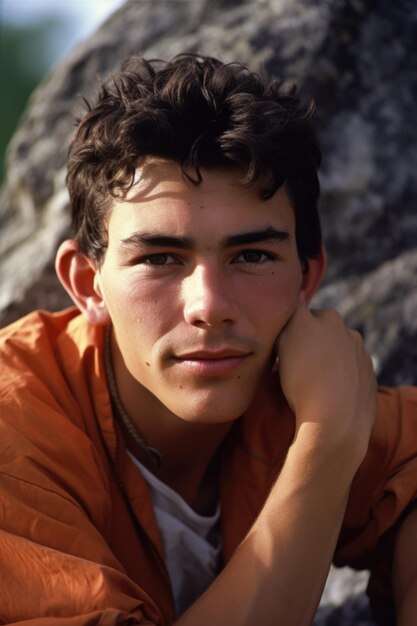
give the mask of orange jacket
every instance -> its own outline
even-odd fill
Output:
[[[128,457],[118,425],[113,420],[103,366],[104,329],[90,326],[74,308],[56,314],[36,312],[0,331],[0,624],[24,623],[31,626],[108,626],[142,624],[171,624],[175,619],[170,585],[162,556],[162,546],[146,484]],[[387,546],[374,550],[381,535],[396,522],[417,493],[417,418],[417,388],[380,390],[378,419],[367,456],[355,479],[335,559],[339,563],[368,568],[390,552]],[[265,384],[247,414],[237,421],[225,445],[222,468],[221,495],[224,560],[228,560],[256,517],[283,462],[293,436],[294,420],[272,376]]]

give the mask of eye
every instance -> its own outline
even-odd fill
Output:
[[[259,265],[265,263],[274,259],[274,255],[261,250],[253,249],[242,251],[242,252],[234,258],[234,263],[240,263],[255,264]]]
[[[150,266],[163,266],[175,264],[179,262],[173,255],[166,253],[157,253],[155,254],[149,255],[138,260],[138,264],[139,263]]]

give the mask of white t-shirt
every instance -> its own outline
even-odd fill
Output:
[[[204,591],[212,582],[220,570],[221,544],[220,521],[220,504],[212,516],[203,516],[198,514],[186,503],[184,499],[168,486],[157,478],[129,452],[129,455],[148,483],[159,529],[162,537],[165,555],[165,563],[169,574],[178,616],[182,614]]]

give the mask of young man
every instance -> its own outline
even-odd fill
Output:
[[[375,569],[379,608],[390,593],[391,568],[399,624],[411,626],[416,605],[414,514],[395,532],[417,494],[417,394],[415,388],[377,391],[372,367],[358,334],[348,329],[336,312],[307,309],[326,268],[317,212],[319,151],[311,130],[312,109],[267,77],[260,77],[238,65],[184,55],[167,64],[130,59],[82,119],[70,150],[68,176],[75,238],[62,243],[57,255],[57,274],[78,307],[58,314],[34,313],[2,331],[1,446],[0,620],[5,624],[81,626],[143,624],[255,626],[311,624],[331,561]]]

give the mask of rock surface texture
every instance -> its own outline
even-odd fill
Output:
[[[82,95],[90,96],[95,90],[97,73],[106,78],[129,53],[167,59],[180,51],[195,51],[245,63],[256,69],[262,62],[277,76],[296,81],[304,95],[313,96],[318,106],[317,131],[324,153],[321,212],[329,259],[328,277],[315,300],[315,307],[336,307],[353,327],[361,330],[382,384],[417,383],[417,174],[417,130],[416,117],[417,87],[417,4],[412,0],[189,0],[142,2],[130,0],[89,39],[57,66],[35,92],[11,144],[8,157],[8,177],[1,196],[0,229],[0,321],[3,325],[35,307],[57,309],[69,303],[54,278],[53,259],[57,244],[69,234],[68,200],[64,183],[66,155],[75,117],[82,111]],[[331,575],[315,624],[371,624],[364,594],[365,579],[344,571]]]

